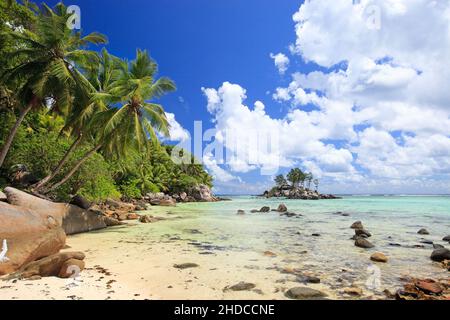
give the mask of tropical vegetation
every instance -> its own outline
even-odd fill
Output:
[[[79,194],[93,200],[101,200],[109,197],[137,198],[149,192],[181,192],[199,184],[212,185],[212,178],[201,165],[192,163],[178,165],[172,162],[170,156],[174,146],[160,145],[160,138],[168,136],[170,127],[163,106],[155,101],[176,89],[175,83],[167,77],[158,77],[158,65],[145,50],[137,50],[135,60],[128,61],[112,55],[104,48],[98,47],[107,43],[107,37],[99,33],[84,34],[68,27],[67,22],[71,15],[67,13],[67,8],[61,3],[52,8],[44,4],[40,8],[28,1],[19,2],[0,0],[0,147],[0,188],[17,180],[17,166],[27,173],[26,187],[31,191],[65,201],[72,195]]]

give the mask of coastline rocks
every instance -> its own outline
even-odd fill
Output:
[[[377,262],[387,263],[388,262],[388,258],[382,253],[381,252],[377,252],[371,255],[370,260]]]
[[[37,276],[43,277],[47,277],[58,276],[62,273],[66,273],[69,271],[71,276],[73,271],[78,271],[77,267],[83,265],[84,269],[84,263],[82,264],[77,261],[75,267],[70,268],[70,265],[66,265],[65,263],[70,260],[77,260],[81,261],[84,260],[85,256],[82,252],[67,252],[63,253],[58,253],[30,263],[26,265],[17,272],[10,275],[10,279],[18,278],[21,279],[26,279]]]
[[[2,257],[2,263],[0,263],[0,275],[8,274],[35,260],[58,253],[64,247],[66,238],[64,231],[52,215],[42,216],[28,209],[14,206],[0,201],[0,241],[7,239],[5,248],[5,242],[2,243],[2,249],[6,251]]]
[[[86,210],[90,208],[92,205],[92,203],[88,201],[83,197],[79,195],[76,195],[71,199],[70,204],[74,205]]]
[[[111,217],[105,216],[103,219],[107,227],[110,227],[117,226],[125,224],[116,219]]]
[[[106,228],[107,226],[105,222],[103,213],[98,210],[85,210],[75,205],[63,203],[56,203],[39,198],[19,190],[9,187],[4,190],[10,204],[26,209],[28,209],[45,219],[49,216],[52,216],[63,229],[67,235],[69,235]]]
[[[261,213],[267,213],[271,211],[271,208],[267,206],[262,207],[259,211]]]
[[[396,296],[396,300],[449,300],[450,289],[448,281],[442,280],[443,281],[438,281],[431,279],[412,279],[402,287],[404,288],[397,291]]]
[[[0,201],[3,202],[7,202],[7,197],[1,190],[0,192]]]
[[[445,237],[441,240],[445,241],[450,242],[450,235]]]
[[[283,213],[287,212],[288,210],[285,204],[280,204],[277,209],[278,212]]]
[[[350,228],[353,229],[364,229],[363,225],[361,221],[357,221],[353,223]]]
[[[418,233],[418,234],[423,235],[428,235],[430,234],[429,231],[423,228],[419,230]]]
[[[194,198],[196,200],[194,201],[203,202],[214,202],[218,200],[213,196],[211,189],[208,186],[201,184],[189,190],[188,195]]]
[[[129,203],[127,203],[111,199],[107,199],[105,202],[105,205],[110,206],[108,207],[112,210],[116,210],[126,212],[131,212],[135,211],[135,207],[133,204]]]
[[[445,248],[440,248],[442,249],[437,249],[433,251],[430,258],[432,258],[430,259],[437,262],[441,262],[445,260],[450,260],[450,250],[449,250]]]
[[[318,290],[313,289],[306,287],[296,287],[289,289],[285,294],[286,297],[290,299],[300,300],[317,299],[323,298],[327,296],[326,294]]]
[[[75,276],[80,272],[84,270],[85,266],[85,264],[83,260],[82,260],[71,258],[63,263],[59,272],[58,277],[61,278],[69,278]]]
[[[245,215],[245,211],[243,210],[238,210],[237,213],[239,215]]]
[[[164,218],[156,217],[154,217],[150,215],[144,215],[139,217],[139,221],[142,223],[154,223],[159,221],[164,220]]]
[[[367,240],[363,238],[360,237],[355,240],[355,246],[362,248],[369,249],[367,248],[372,248],[375,246]]]
[[[180,200],[183,202],[185,202],[187,200],[187,196],[188,196],[186,192],[181,192],[179,196],[180,196]]]

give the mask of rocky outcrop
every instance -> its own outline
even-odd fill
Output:
[[[74,205],[86,210],[90,209],[92,205],[93,204],[83,197],[79,195],[76,195],[71,199],[70,204]]]
[[[9,203],[22,208],[28,209],[33,212],[44,218],[50,215],[57,221],[58,225],[62,226],[64,230],[68,235],[102,229],[107,227],[103,213],[97,210],[86,210],[72,204],[56,203],[36,197],[16,189],[7,187],[4,191],[7,196]]]
[[[275,187],[269,191],[265,191],[262,196],[268,198],[276,197],[277,198],[283,198],[305,200],[310,200],[333,199],[339,199],[341,198],[330,194],[320,194],[319,192],[308,189],[301,187],[283,186],[281,187]]]
[[[431,279],[412,279],[404,285],[403,289],[398,290],[396,294],[396,299],[399,300],[448,300],[450,297],[450,282],[444,280],[440,281],[435,280]]]
[[[188,192],[188,196],[189,196],[195,199],[195,201],[200,202],[213,202],[217,201],[217,199],[213,194],[211,190],[208,186],[204,185],[198,185],[198,186],[191,188]]]
[[[30,263],[24,266],[7,278],[12,279],[16,278],[25,279],[37,276],[42,277],[61,276],[59,277],[67,278],[73,275],[73,273],[77,273],[84,269],[84,261],[85,255],[80,252],[67,252],[63,253],[59,253],[51,255],[39,260]]]
[[[3,246],[4,255],[0,264],[0,275],[8,274],[17,270],[30,262],[52,255],[60,251],[65,245],[66,236],[56,217],[53,216],[51,212],[47,214],[36,212],[26,208],[14,206],[0,201],[0,241],[4,239]]]

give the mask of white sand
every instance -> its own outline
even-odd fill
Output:
[[[66,251],[83,251],[86,255],[86,268],[75,281],[55,278],[45,278],[37,280],[0,281],[0,299],[93,299],[97,300],[110,299],[178,299],[187,300],[209,299],[285,299],[284,292],[289,288],[305,285],[295,282],[295,276],[283,274],[273,268],[274,266],[287,267],[280,257],[267,257],[261,252],[219,252],[212,255],[202,255],[185,241],[150,242],[141,240],[131,232],[113,232],[119,229],[112,228],[102,232],[88,233],[69,237],[67,243],[71,248]],[[223,290],[226,286],[237,284],[242,281],[255,283],[257,291],[247,291],[235,292]],[[173,267],[173,264],[196,263],[199,267],[190,269],[180,270]],[[314,284],[307,287],[327,291],[333,299],[333,294],[320,284]],[[146,228],[146,225],[139,225],[120,228]],[[101,268],[105,268],[110,275],[105,274]]]

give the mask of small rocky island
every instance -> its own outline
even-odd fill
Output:
[[[278,175],[274,180],[276,184],[272,189],[264,192],[261,196],[267,198],[282,198],[306,200],[337,199],[341,199],[341,198],[331,194],[321,194],[318,192],[319,180],[315,178],[312,173],[306,173],[298,168],[294,168],[284,178],[284,175]],[[312,186],[314,186],[314,190],[312,190]]]

